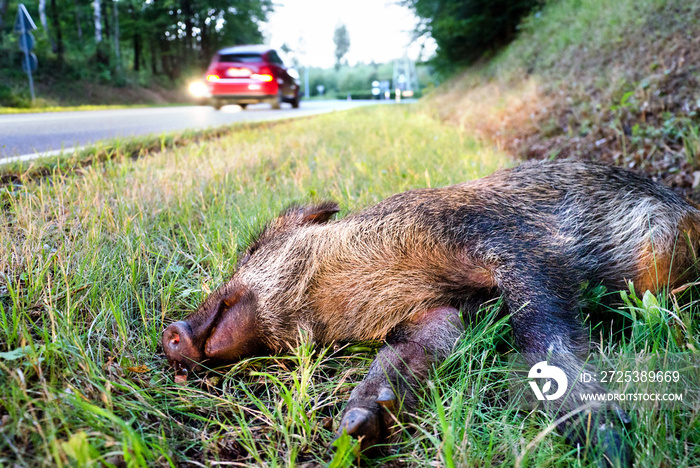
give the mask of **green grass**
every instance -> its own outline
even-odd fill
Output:
[[[634,35],[639,34],[639,30],[656,12],[686,6],[691,3],[686,0],[618,0],[614,2],[603,0],[562,0],[546,4],[544,12],[532,14],[520,27],[521,36],[492,62],[487,65],[489,69],[503,74],[516,73],[525,68],[533,69],[539,72],[550,70],[560,73],[567,69],[561,62],[574,68],[579,58],[602,54],[615,50],[622,43],[638,40]]]
[[[212,140],[170,147],[142,158],[117,157],[0,189],[0,466],[216,466],[218,462],[241,466],[298,466],[304,463],[349,466],[356,462],[351,440],[340,439],[334,460],[326,453],[345,401],[373,358],[375,346],[318,349],[306,344],[287,356],[251,359],[229,367],[203,373],[183,386],[175,384],[159,345],[163,326],[186,315],[232,272],[236,257],[251,233],[290,202],[333,198],[341,204],[343,214],[374,203],[394,193],[416,187],[441,186],[479,177],[512,163],[508,158],[432,118],[405,107],[382,106],[239,130]],[[437,370],[424,391],[424,401],[413,422],[405,425],[401,442],[369,465],[414,466],[489,466],[493,465],[550,466],[586,465],[555,433],[528,447],[552,422],[540,412],[523,413],[502,398],[511,338],[507,320],[498,320],[493,306],[469,330],[453,356]],[[689,466],[700,462],[700,417],[695,410],[651,412],[636,416],[635,453],[642,466]],[[629,307],[637,312],[633,336],[614,336],[606,351],[671,353],[698,344],[690,306],[677,306],[667,301],[638,301],[630,292]],[[673,315],[689,321],[688,330],[677,341]],[[650,306],[659,320],[642,320]]]
[[[90,105],[68,106],[55,106],[51,105],[47,106],[41,106],[25,108],[11,107],[6,107],[0,106],[0,115],[5,114],[43,113],[54,112],[66,112],[85,111],[108,110],[153,107],[163,107],[184,106],[193,105],[189,103],[160,103],[158,104],[144,104],[122,105]]]
[[[318,429],[318,419],[304,411],[302,421],[291,417],[284,403],[283,387],[267,377],[249,375],[249,368],[278,376],[283,384],[294,377],[277,369],[295,367],[294,360],[267,360],[246,364],[242,373],[231,373],[214,385],[216,374],[187,387],[176,386],[158,349],[160,333],[165,323],[184,316],[230,273],[237,253],[249,233],[291,201],[330,197],[338,200],[346,211],[373,203],[390,194],[416,186],[440,185],[481,176],[505,164],[506,160],[436,121],[398,109],[371,109],[238,131],[218,140],[176,147],[143,159],[118,158],[85,166],[74,172],[55,171],[51,177],[2,187],[0,326],[0,351],[26,350],[11,360],[0,359],[3,429],[0,452],[5,460],[16,460],[21,464],[73,464],[72,455],[99,456],[104,463],[122,458],[163,464],[166,460],[225,458],[236,451],[273,450],[264,458],[288,465],[295,454],[262,442],[266,437],[298,443],[304,457],[322,457],[331,433]],[[339,381],[308,373],[299,374],[301,394],[293,390],[288,404],[313,401],[319,408],[332,407],[325,417],[336,415],[336,400],[347,394],[348,385],[335,389]],[[334,358],[324,364],[355,362],[341,372],[366,365],[367,356],[355,358]],[[146,366],[146,373],[132,372]]]

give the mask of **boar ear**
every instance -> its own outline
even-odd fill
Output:
[[[339,212],[339,207],[337,203],[332,201],[325,201],[317,204],[301,206],[295,205],[291,205],[283,211],[280,217],[287,223],[299,225],[314,224],[322,224],[328,222],[332,216]]]

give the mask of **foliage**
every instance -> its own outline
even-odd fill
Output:
[[[321,85],[325,88],[323,94],[327,96],[340,96],[344,99],[348,93],[370,95],[373,81],[391,81],[393,77],[393,63],[372,63],[367,64],[361,63],[351,66],[342,64],[338,69],[334,68],[325,69],[315,67],[309,68],[309,80],[310,96],[319,96],[318,86]],[[417,64],[416,69],[420,89],[435,87],[435,78],[432,67],[422,64]]]
[[[402,4],[410,7],[421,20],[416,32],[419,35],[430,35],[436,42],[438,46],[434,63],[441,70],[451,72],[478,59],[487,53],[503,46],[514,38],[521,19],[534,8],[542,5],[544,0],[402,0]]]
[[[333,40],[336,47],[335,53],[336,61],[336,69],[339,68],[343,57],[346,55],[349,50],[350,46],[350,40],[348,31],[345,24],[341,24],[336,27],[334,32],[334,36]]]
[[[38,0],[27,0],[23,2],[40,29],[33,32],[36,39],[35,52],[39,59],[38,80],[45,82],[85,80],[107,82],[119,86],[131,82],[143,85],[156,81],[171,81],[205,67],[215,51],[223,46],[245,43],[261,43],[263,38],[258,26],[273,8],[272,0],[101,0],[100,15],[94,7],[95,2],[86,0],[53,0],[47,4],[48,29],[42,27],[38,19]],[[0,79],[18,78],[20,55],[17,36],[12,31],[19,1],[11,0],[0,31]],[[100,26],[101,34],[97,35],[96,22]]]

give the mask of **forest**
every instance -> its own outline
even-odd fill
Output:
[[[117,84],[125,79],[126,70],[148,79],[161,77],[172,81],[193,68],[201,68],[209,61],[213,52],[223,45],[242,43],[261,43],[263,38],[258,26],[273,8],[272,0],[25,0],[24,4],[37,25],[37,30],[33,31],[36,42],[35,52],[40,64],[36,73],[56,75],[57,70],[62,79],[99,79]],[[19,35],[12,33],[19,2],[14,0],[0,0],[0,79],[21,73],[20,62]]]

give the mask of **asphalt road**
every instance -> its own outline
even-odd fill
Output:
[[[28,155],[52,153],[65,149],[89,145],[100,140],[138,135],[157,134],[187,129],[213,128],[237,122],[271,120],[311,115],[348,109],[369,104],[388,103],[393,101],[339,101],[302,101],[300,109],[293,109],[285,103],[281,110],[272,110],[268,104],[250,105],[245,111],[237,106],[226,106],[219,111],[203,106],[150,108],[5,115],[0,115],[0,161],[19,157],[32,158]]]

